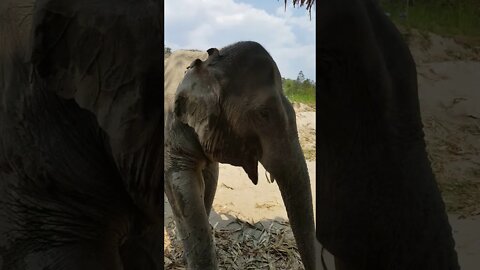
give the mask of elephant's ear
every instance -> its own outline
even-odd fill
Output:
[[[212,66],[214,65],[223,58],[223,54],[222,56],[217,48],[211,48],[207,50],[208,56],[207,61],[206,59],[205,63],[207,66]]]
[[[174,111],[176,118],[194,129],[197,134],[203,147],[209,139],[220,116],[220,85],[216,78],[206,66],[206,63],[198,59],[193,61],[178,88],[176,94]],[[209,152],[207,147],[206,151]]]
[[[93,113],[96,117],[99,125],[109,136],[112,149],[122,152],[132,151],[143,145],[152,133],[157,124],[161,124],[162,86],[161,78],[163,71],[161,14],[159,5],[145,0],[140,4],[129,1],[71,1],[41,0],[36,3],[33,25],[31,57],[32,69],[32,82],[34,91],[50,91],[66,99],[74,99],[80,107]]]

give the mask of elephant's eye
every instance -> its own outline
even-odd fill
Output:
[[[260,117],[264,120],[268,121],[270,117],[270,114],[268,110],[266,109],[261,109],[259,112]]]

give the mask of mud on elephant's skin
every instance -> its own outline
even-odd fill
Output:
[[[163,125],[161,116],[163,52],[159,49],[162,45],[162,13],[161,2],[146,0],[133,1],[125,0],[110,1],[1,0],[0,7],[0,259],[2,270],[75,269],[163,269],[162,251],[163,241],[162,215],[163,155]]]
[[[459,269],[451,228],[448,221],[444,205],[428,160],[422,128],[417,89],[416,67],[408,47],[395,27],[374,0],[325,0],[319,2],[318,70],[317,87],[317,161],[320,166],[317,176],[317,237],[324,247],[336,257],[338,269],[429,269],[448,270]]]
[[[172,208],[177,227],[183,240],[188,269],[217,269],[214,244],[208,219],[216,189],[218,176],[218,163],[226,163],[242,167],[255,185],[258,181],[257,166],[259,161],[278,183],[297,244],[304,265],[307,270],[314,270],[314,226],[310,182],[304,156],[299,143],[297,131],[295,113],[292,106],[283,93],[280,73],[273,59],[261,45],[255,42],[239,42],[218,50],[213,48],[204,53],[183,51],[174,52],[165,62],[165,73],[166,122],[165,131],[165,191]],[[186,71],[178,66],[189,67]]]

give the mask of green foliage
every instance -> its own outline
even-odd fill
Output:
[[[297,82],[302,83],[303,83],[303,82],[305,79],[305,77],[302,71],[300,71],[297,77]]]
[[[170,55],[172,51],[171,52],[171,48],[167,47],[164,47],[164,55],[166,56]]]
[[[315,87],[315,83],[311,80],[303,78],[303,81],[299,80],[295,80],[282,78],[282,84],[285,95],[289,98],[290,101],[295,102],[303,103],[315,107],[315,98],[316,94]]]
[[[381,0],[380,2],[387,13],[389,13],[393,21],[402,25],[447,36],[457,36],[480,37],[480,1],[476,0],[409,0],[409,4],[407,7],[407,0]]]

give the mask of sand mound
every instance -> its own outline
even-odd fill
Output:
[[[400,27],[400,30],[408,42],[410,47],[411,52],[416,61],[417,64],[448,61],[466,60],[475,61],[480,61],[480,46],[470,45],[466,38],[459,37],[453,38],[442,37],[433,33],[427,33],[412,29],[407,30],[404,28]]]

